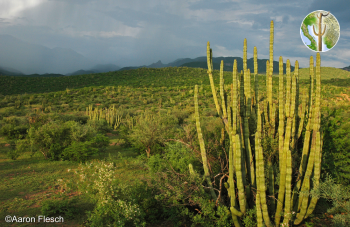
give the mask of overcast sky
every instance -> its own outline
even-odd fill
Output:
[[[112,63],[121,67],[130,66],[148,65],[159,60],[166,64],[180,58],[195,58],[201,56],[206,56],[206,45],[209,40],[215,57],[226,56],[243,57],[243,40],[247,37],[248,49],[248,58],[252,58],[253,48],[257,46],[258,58],[268,58],[269,50],[269,33],[270,21],[274,20],[275,25],[274,58],[277,62],[279,56],[283,56],[284,62],[289,58],[293,63],[298,59],[300,67],[308,67],[310,54],[316,57],[316,53],[308,49],[303,43],[300,36],[300,26],[305,16],[316,10],[330,11],[337,19],[340,25],[340,38],[336,46],[329,51],[321,54],[322,66],[337,67],[350,66],[350,0],[295,0],[291,1],[273,0],[268,1],[252,0],[248,1],[222,0],[213,1],[209,0],[0,0],[0,34],[8,34],[27,42],[53,48],[58,47],[69,48],[99,63]]]

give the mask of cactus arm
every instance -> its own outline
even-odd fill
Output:
[[[232,106],[233,110],[232,117],[232,125],[233,127],[232,132],[233,132],[232,134],[234,137],[237,131],[237,111],[238,101],[237,79],[237,62],[235,58],[233,66],[233,73],[232,96]]]
[[[257,55],[257,48],[255,45],[254,50],[254,75],[257,75],[258,74],[258,70]]]
[[[267,227],[272,226],[269,216],[268,211],[266,200],[266,190],[265,181],[264,166],[263,153],[262,148],[260,143],[261,139],[260,140],[261,134],[261,115],[259,109],[259,104],[258,106],[258,110],[257,131],[255,135],[256,147],[256,152],[258,156],[257,163],[257,171],[259,174],[259,183],[257,186],[258,193],[260,194],[260,199],[262,210],[262,216]]]
[[[254,100],[255,98],[255,103],[254,105],[256,106],[258,101],[260,101],[257,98],[257,80],[258,70],[257,55],[257,49],[258,48],[254,47],[254,75],[255,89],[254,89],[255,91],[255,95]],[[255,107],[255,116],[257,116],[257,111]]]
[[[297,213],[296,219],[294,222],[295,226],[301,223],[304,217],[307,210],[308,202],[309,198],[308,197],[308,193],[310,189],[310,179],[311,175],[314,165],[315,156],[316,138],[316,134],[314,131],[312,138],[312,143],[310,155],[303,183],[301,188],[301,192],[299,196],[299,203],[298,207],[300,207],[300,211],[301,212]]]
[[[316,150],[316,135],[319,130],[319,125],[320,127],[319,121],[320,101],[320,91],[321,87],[320,82],[321,84],[320,71],[320,55],[321,54],[317,53],[316,62],[316,92],[315,105],[313,109],[312,110],[312,116],[313,114],[312,118],[311,115],[309,116],[310,124],[308,124],[308,126],[307,131],[309,128],[309,131],[312,124],[313,130],[313,134],[311,152],[313,152],[313,155],[312,164],[316,161],[317,157],[313,157],[317,155],[315,154]],[[305,174],[305,179],[307,176],[309,180],[311,175],[312,171],[312,167],[314,166],[309,166],[310,162],[310,160]],[[310,87],[311,89],[310,93],[312,93],[313,85],[313,72],[309,74],[311,74],[311,83]],[[301,199],[299,197],[299,207],[300,205],[300,201]],[[304,206],[303,212],[307,212],[304,210],[306,209]],[[310,97],[311,102],[312,101],[312,97]],[[302,191],[304,191],[303,188],[302,186]],[[310,65],[311,67],[311,62]]]
[[[270,51],[270,75],[274,74],[273,73],[273,51],[274,35],[274,24],[273,20],[271,20],[270,27],[270,49],[269,47]]]
[[[221,116],[222,114],[221,110],[216,93],[216,91],[212,74],[213,69],[212,60],[212,50],[210,48],[210,44],[208,41],[207,46],[207,59],[208,71],[210,82],[211,87],[214,101],[218,115]]]
[[[269,64],[269,60],[267,60],[266,63],[266,89],[267,95],[265,96],[269,97],[269,91],[268,87],[269,81],[269,71],[270,69]],[[265,121],[267,124],[268,126],[269,122],[268,107],[268,97],[265,101],[264,107],[264,111]]]
[[[198,98],[198,87],[196,84],[195,89],[194,99],[195,101],[195,113],[197,132],[199,141],[201,152],[202,159],[203,165],[204,173],[208,186],[210,189],[213,200],[215,200],[218,198],[217,197],[212,186],[212,184],[210,178],[209,170],[208,166],[208,162],[206,154],[204,141],[201,129],[199,117]]]
[[[259,181],[260,185],[260,197],[262,209],[263,218],[266,225],[266,226],[271,227],[273,227],[272,226],[268,212],[268,209],[266,199],[266,194],[265,177],[264,170],[263,151],[261,145],[258,150],[259,154],[259,158],[260,160],[258,164],[259,165],[260,179]]]
[[[269,64],[268,83],[267,91],[268,109],[268,113],[265,113],[269,115],[269,119],[271,122],[271,127],[274,127],[274,120],[272,117],[272,113],[273,109],[272,108],[272,84],[273,66],[273,52],[274,34],[274,25],[273,21],[271,21],[270,26],[270,33],[269,50],[270,54],[269,52]]]
[[[291,206],[291,191],[292,169],[292,162],[290,146],[290,140],[292,136],[292,125],[294,116],[295,104],[296,83],[296,79],[295,74],[293,75],[292,90],[292,94],[291,96],[289,91],[290,89],[290,72],[288,72],[287,77],[287,101],[288,105],[287,109],[291,111],[286,111],[287,123],[286,127],[286,131],[284,143],[284,152],[286,156],[286,161],[285,159],[286,164],[285,181],[285,215],[286,213],[283,223],[288,226],[290,220]]]
[[[191,176],[195,176],[196,174],[196,173],[193,168],[193,166],[190,162],[189,167],[189,171]]]
[[[317,31],[316,33],[315,28],[313,24],[313,31],[316,36],[318,36]]]
[[[262,227],[264,226],[261,208],[260,201],[260,194],[261,193],[257,192],[256,197],[256,202],[257,218],[257,225],[258,227]],[[259,184],[258,181],[257,184]]]
[[[230,199],[230,209],[235,227],[239,227],[240,225],[237,216],[242,217],[243,213],[235,209],[236,205],[235,187],[234,178],[233,180],[234,172],[234,140],[235,142],[232,129],[231,109],[229,106],[228,111],[228,120],[231,134],[229,135],[230,137],[230,141],[229,160],[229,176],[228,181],[229,185],[227,188]]]
[[[315,113],[319,114],[318,115],[317,117],[315,114],[315,118],[314,118],[316,122],[314,124],[314,130],[319,131],[320,129],[320,118],[319,113],[320,115],[320,109],[321,91],[321,74],[320,69],[321,71],[321,62],[320,55],[321,54],[317,53],[316,58],[316,86],[315,105]]]
[[[291,85],[290,68],[290,63],[289,59],[287,59],[286,68],[286,75],[287,73],[286,80],[287,80],[286,87],[286,95],[285,110],[285,114],[287,118],[287,122],[286,129],[285,138],[283,142],[283,146],[282,163],[280,166],[281,167],[280,172],[280,180],[278,198],[276,213],[275,218],[275,222],[276,226],[279,226],[280,222],[281,214],[286,192],[286,185],[287,163],[287,153],[289,149],[289,143],[291,127],[290,110],[290,89]],[[286,198],[287,200],[287,196],[286,194]]]
[[[284,132],[284,87],[283,67],[283,60],[282,56],[280,56],[279,61],[279,126],[278,130],[279,138],[279,168],[281,171],[282,158],[283,154],[283,150]]]
[[[314,188],[317,188],[319,184],[321,168],[321,159],[320,161],[321,153],[321,143],[320,132],[317,132],[316,135],[316,144],[315,153],[314,172]],[[306,219],[314,211],[318,198],[316,197],[312,197],[308,208],[304,218]]]
[[[250,69],[249,69],[244,72],[244,90],[245,100],[243,100],[243,101],[245,105],[243,105],[243,113],[244,119],[243,126],[243,130],[244,146],[246,154],[246,166],[247,170],[248,180],[250,180],[251,186],[255,187],[256,183],[255,182],[255,173],[253,160],[249,136],[249,124],[250,110],[251,106],[250,104],[251,100],[250,95],[250,85],[249,87],[250,81]],[[246,38],[244,43],[245,45],[244,52],[246,52]],[[249,199],[249,192],[247,191],[248,195],[247,196]],[[246,59],[246,53],[245,55],[245,61]]]
[[[306,126],[306,130],[304,140],[302,155],[302,158],[299,170],[300,178],[296,186],[298,191],[299,190],[300,190],[302,179],[302,175],[303,177],[307,164],[308,157],[309,151],[310,139],[311,135],[312,115],[313,98],[313,94],[314,74],[314,65],[313,56],[310,56],[310,73],[309,71],[310,77],[309,100],[308,103],[308,122]]]
[[[247,70],[247,40],[245,37],[243,47],[243,72],[244,74]]]
[[[222,59],[220,66],[220,94],[222,102],[222,106],[223,118],[226,119],[227,119],[227,112],[225,100],[224,83],[223,72],[224,62]]]
[[[260,192],[259,188],[257,188],[256,197],[256,202],[257,218],[257,222],[258,226],[264,226],[263,223],[263,219],[261,207],[261,201],[260,196],[261,192]],[[260,132],[258,129],[255,135],[256,139],[255,147],[256,155],[256,160],[259,160],[259,151],[258,153],[259,147],[259,142],[258,138],[260,137]],[[260,187],[260,169],[258,164],[256,167],[256,178],[257,186]],[[260,112],[257,106],[258,115],[259,114],[260,116]],[[261,119],[261,116],[260,117]]]
[[[300,108],[299,113],[300,120],[298,128],[297,139],[299,139],[301,135],[303,129],[304,123],[305,114],[306,106],[306,98],[307,98],[305,94],[304,94],[302,99],[302,103]]]
[[[269,178],[269,195],[273,197],[272,198],[270,201],[269,208],[270,213],[273,214],[275,212],[275,208],[274,189],[275,182],[274,179],[274,171],[272,163],[272,162],[269,158],[268,162]]]
[[[246,171],[248,171],[249,165],[247,165],[247,163],[246,152],[243,151],[244,149],[244,139],[243,135],[244,131],[244,119],[245,111],[244,92],[244,81],[242,72],[241,71],[240,80],[240,104],[239,102],[240,110],[240,115],[238,116],[239,124],[238,122],[239,127],[238,129],[238,133],[241,139],[241,142],[240,147],[242,150],[242,156],[241,154],[242,164],[242,173],[243,183],[245,187],[247,185],[246,178]],[[249,200],[250,196],[250,190],[247,190],[247,197]]]
[[[298,80],[298,73],[299,65],[297,60],[295,63],[295,68],[293,76],[292,87],[292,100],[293,104],[292,105],[293,109],[293,113],[298,112],[297,107],[298,109],[298,99],[299,97],[297,92],[298,86],[297,84]],[[294,114],[293,119],[292,125],[293,125],[292,129],[292,133],[291,135],[292,139],[291,144],[291,149],[293,149],[295,148],[295,144],[297,140],[296,137],[296,130],[297,114]]]
[[[321,86],[320,59],[320,55],[321,54],[317,53],[316,60],[316,89],[315,108],[314,127],[314,131],[316,131],[316,145],[315,152],[314,173],[314,187],[316,187],[319,185],[321,166],[321,151],[322,149],[320,131],[320,108],[321,90]],[[305,218],[306,218],[314,211],[318,198],[314,196],[311,200],[310,204],[306,213]]]
[[[236,137],[234,145],[235,151],[235,163],[236,169],[235,167],[236,173],[237,182],[238,194],[240,209],[240,211],[244,214],[246,211],[246,200],[244,188],[243,179],[243,173],[242,168],[244,168],[244,166],[242,164],[242,158],[241,142],[239,134],[236,134]]]

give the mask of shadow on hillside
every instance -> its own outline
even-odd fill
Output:
[[[350,87],[350,78],[345,79],[331,78],[333,79],[326,80],[322,80],[322,84],[326,84],[340,87]]]

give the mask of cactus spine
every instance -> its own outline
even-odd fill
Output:
[[[229,167],[228,182],[224,183],[230,198],[230,209],[235,226],[239,226],[238,217],[242,216],[248,208],[252,206],[254,192],[256,191],[256,205],[258,221],[258,226],[263,226],[263,221],[266,226],[279,226],[281,221],[281,213],[284,212],[283,225],[290,225],[292,211],[299,211],[293,224],[298,224],[313,211],[318,198],[312,198],[310,204],[307,194],[300,193],[299,197],[297,192],[310,191],[310,179],[313,171],[316,186],[318,184],[321,161],[322,141],[320,130],[320,57],[317,53],[316,70],[316,91],[315,106],[312,108],[313,88],[313,61],[310,57],[310,69],[311,81],[308,108],[306,106],[306,99],[304,95],[302,107],[299,109],[298,64],[296,60],[293,76],[290,71],[290,60],[286,61],[286,79],[283,74],[283,58],[279,57],[278,130],[278,151],[264,150],[273,148],[266,148],[261,140],[266,136],[274,141],[275,135],[275,103],[273,103],[272,93],[273,55],[273,21],[271,21],[270,38],[270,59],[266,62],[267,66],[266,78],[267,98],[264,104],[264,111],[260,112],[260,103],[257,70],[257,51],[254,47],[254,66],[255,96],[252,102],[250,91],[250,71],[247,67],[247,41],[244,39],[243,64],[243,70],[238,77],[237,72],[237,64],[235,59],[233,66],[233,82],[231,86],[231,95],[228,102],[226,98],[223,74],[223,60],[220,66],[220,92],[221,104],[217,96],[213,78],[212,52],[209,41],[207,47],[207,53],[208,73],[216,110],[224,125],[224,133],[226,132],[230,140],[230,145],[228,161]],[[299,170],[301,174],[294,184],[292,176],[292,151],[297,151],[296,145],[301,133],[304,113],[308,112],[308,119],[302,151],[303,155]],[[204,171],[213,199],[217,198],[211,183],[203,138],[200,126],[198,103],[198,86],[195,85],[195,113],[198,136],[200,144]],[[273,195],[275,186],[272,154],[278,153],[280,178],[276,211],[274,204],[270,204],[268,210],[266,195],[267,191]],[[266,158],[269,171],[269,183],[265,185],[265,162]],[[236,189],[238,193],[238,204],[236,204],[235,195]],[[312,130],[312,144],[309,150],[309,143]],[[274,213],[274,224],[269,218]],[[296,185],[292,195],[292,184]],[[234,172],[236,177],[237,189],[234,180]],[[263,153],[267,151],[271,152],[269,156]],[[284,80],[286,80],[286,88],[284,88]],[[264,115],[265,121],[261,120]]]

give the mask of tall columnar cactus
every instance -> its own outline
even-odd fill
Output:
[[[325,17],[329,15],[329,13],[327,14],[323,14],[322,12],[317,16],[319,20],[318,23],[318,34],[315,30],[315,26],[313,24],[313,30],[314,34],[318,37],[318,47],[317,51],[322,51],[322,45],[323,45],[322,41],[322,37],[325,33],[326,29],[326,24],[322,33],[322,17]]]
[[[279,57],[278,119],[275,123],[275,111],[277,107],[272,96],[273,52],[273,22],[271,22],[270,39],[270,61],[267,61],[266,83],[267,91],[267,98],[264,104],[264,111],[260,111],[260,104],[257,68],[257,50],[254,46],[254,97],[252,102],[250,69],[247,68],[247,41],[244,39],[243,64],[243,71],[238,75],[236,59],[233,65],[233,82],[231,86],[231,98],[226,98],[223,73],[223,60],[220,69],[220,103],[217,96],[213,78],[212,50],[208,41],[207,52],[208,73],[216,110],[224,125],[225,132],[230,140],[228,163],[229,168],[228,179],[225,183],[230,200],[230,209],[235,227],[240,225],[238,220],[246,211],[249,207],[253,209],[254,201],[257,210],[258,226],[279,226],[282,220],[284,225],[289,225],[291,221],[291,212],[297,212],[297,217],[293,224],[298,224],[305,218],[312,213],[318,200],[314,196],[310,201],[307,193],[311,190],[311,177],[313,172],[316,187],[319,181],[322,150],[322,137],[320,129],[320,55],[317,53],[316,70],[316,93],[313,92],[313,59],[310,57],[310,71],[311,83],[308,103],[304,95],[303,102],[299,107],[298,62],[296,61],[293,76],[290,71],[290,61],[287,59],[286,70],[286,76],[283,75],[283,58]],[[195,113],[197,129],[206,181],[209,187],[213,199],[217,198],[211,182],[203,137],[201,132],[198,102],[198,86],[195,85]],[[302,159],[300,163],[299,176],[294,179],[292,169],[292,152],[302,152]],[[302,132],[304,117],[307,112],[307,122],[303,147],[299,151],[296,145]],[[278,187],[274,181],[275,175],[273,159],[271,154],[278,154],[277,162],[280,176]],[[279,143],[275,152],[272,147],[266,147],[263,142],[266,136]],[[277,207],[272,203],[268,205],[266,192],[275,197]],[[269,177],[269,182],[265,184],[265,161],[267,161]],[[278,128],[276,140],[274,129],[277,122]],[[311,105],[313,97],[315,97],[315,106]],[[312,136],[311,147],[309,146],[311,134]],[[265,115],[265,122],[261,117]],[[269,218],[274,214],[274,219]],[[279,192],[275,194],[275,188]],[[286,80],[286,87],[283,86]]]
[[[195,112],[196,124],[199,142],[200,142],[200,147],[203,165],[204,171],[204,175],[206,179],[208,186],[211,190],[210,189],[212,197],[215,201],[217,198],[217,197],[213,189],[212,184],[210,178],[209,170],[208,166],[208,162],[205,149],[205,146],[200,124],[199,116],[198,97],[197,99],[198,93],[198,87],[196,84],[195,89]]]

